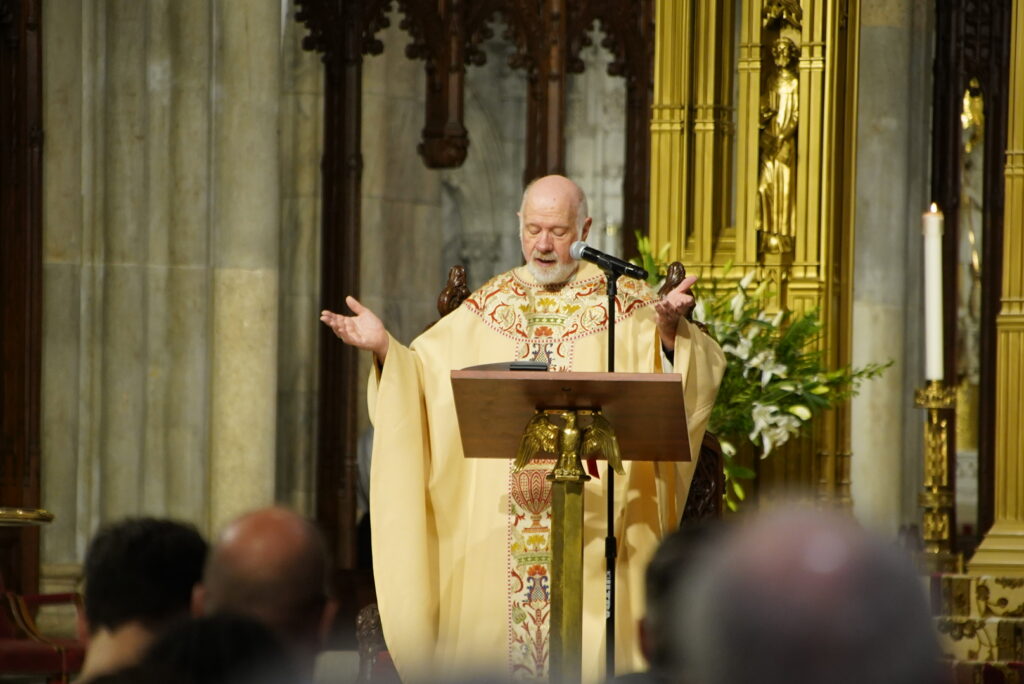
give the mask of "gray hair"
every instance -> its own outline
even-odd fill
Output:
[[[819,511],[792,509],[765,514],[718,544],[702,562],[675,601],[679,623],[675,633],[688,679],[706,684],[863,684],[931,684],[940,666],[938,645],[920,583],[908,562],[894,548],[857,527],[853,521]]]

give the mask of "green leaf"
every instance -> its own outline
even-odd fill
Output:
[[[743,479],[752,479],[756,477],[756,472],[749,468],[735,464],[727,463],[725,469],[730,478]]]

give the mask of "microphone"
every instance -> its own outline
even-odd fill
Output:
[[[575,241],[570,248],[570,256],[575,260],[585,260],[595,264],[606,271],[610,271],[618,275],[623,275],[640,280],[647,280],[648,272],[641,267],[616,257],[602,252],[588,245],[583,241]]]

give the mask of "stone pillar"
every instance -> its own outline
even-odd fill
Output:
[[[89,539],[100,525],[130,515],[168,516],[190,521],[210,535],[239,511],[281,500],[306,509],[310,498],[316,341],[321,67],[317,56],[300,51],[301,33],[279,3],[184,0],[57,1],[44,3],[44,124],[47,136],[44,161],[43,443],[42,468],[43,504],[57,515],[43,534],[43,589],[68,589]],[[278,376],[287,374],[287,418],[281,418]]]
[[[918,521],[917,495],[921,481],[922,426],[927,416],[913,407],[913,390],[924,385],[921,349],[906,340],[921,340],[921,269],[920,213],[927,207],[930,129],[917,123],[928,120],[931,97],[931,17],[923,15],[922,4],[909,0],[878,1],[861,4],[856,193],[853,270],[852,363],[856,366],[893,359],[897,362],[879,378],[864,384],[860,395],[853,400],[851,413],[852,493],[855,515],[866,524],[894,536],[900,524]]]
[[[213,22],[219,32],[213,53],[214,91],[211,115],[215,135],[211,145],[212,182],[214,190],[210,241],[212,270],[210,452],[210,522],[214,529],[244,510],[273,500],[275,467],[275,410],[277,386],[278,252],[280,238],[279,157],[277,136],[281,63],[281,11],[277,3],[243,3],[221,0],[213,4]]]
[[[997,318],[995,453],[995,521],[969,564],[970,573],[1024,576],[1024,425],[1021,420],[1024,391],[1024,231],[1020,230],[1024,222],[1024,117],[1020,108],[1024,98],[1024,3],[1015,2],[1013,6],[1009,83],[1011,90],[1006,100],[1009,104],[1005,177],[1005,197],[1002,292],[1000,313]]]
[[[321,159],[323,152],[324,70],[320,54],[302,49],[303,26],[289,19],[283,26],[280,132],[280,214],[281,218],[278,347],[277,463],[276,498],[311,516],[314,512],[318,344],[320,303]],[[289,17],[294,15],[294,2],[289,2]]]

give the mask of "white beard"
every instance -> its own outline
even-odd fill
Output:
[[[527,263],[527,268],[538,284],[545,285],[552,285],[567,282],[575,272],[577,268],[577,264],[574,260],[567,263],[551,262],[549,266],[543,267],[538,265],[534,259],[543,254],[535,252]]]

